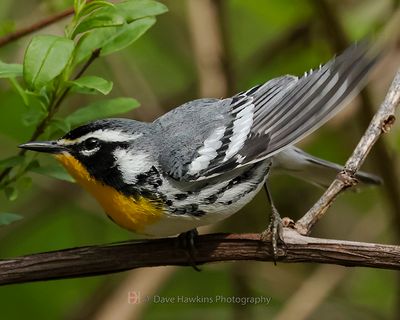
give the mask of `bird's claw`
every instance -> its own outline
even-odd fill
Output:
[[[276,266],[276,261],[278,257],[278,243],[283,243],[281,244],[285,245],[285,243],[283,239],[283,221],[275,207],[272,207],[271,221],[267,229],[261,234],[261,238],[263,241],[268,240],[270,240],[272,244],[272,251],[274,263]]]
[[[180,248],[184,250],[186,255],[187,255],[189,264],[191,265],[193,269],[199,272],[202,270],[197,266],[195,259],[196,248],[195,243],[195,239],[198,235],[197,229],[193,229],[186,232],[182,233],[178,236],[178,240]]]

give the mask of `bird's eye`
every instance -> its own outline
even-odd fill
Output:
[[[99,139],[95,138],[89,138],[85,140],[83,144],[84,149],[89,151],[94,149],[98,147],[100,143],[99,144]]]

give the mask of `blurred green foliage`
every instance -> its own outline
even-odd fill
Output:
[[[137,101],[131,98],[119,98],[106,101],[102,100],[81,108],[65,117],[55,117],[68,93],[73,92],[83,94],[109,94],[113,86],[112,82],[97,76],[83,76],[84,72],[95,59],[123,49],[135,41],[155,23],[155,16],[163,13],[168,9],[162,4],[153,0],[125,1],[115,4],[102,0],[95,0],[88,2],[84,0],[74,0],[74,14],[72,20],[65,28],[64,36],[43,34],[33,36],[25,51],[22,64],[0,62],[0,77],[8,80],[25,104],[26,111],[21,118],[24,125],[35,127],[30,140],[35,140],[40,137],[48,137],[69,131],[72,127],[95,119],[108,117],[129,111],[138,106]],[[66,180],[66,174],[59,165],[44,166],[33,156],[25,156],[25,151],[20,151],[18,155],[0,160],[3,168],[0,174],[0,188],[11,202],[18,198],[19,191],[31,184],[30,179],[24,175],[30,171]]]
[[[0,184],[0,225],[0,240],[1,258],[64,248],[130,239],[136,236],[111,223],[93,200],[76,186],[64,181],[71,179],[51,158],[28,154],[18,157],[17,145],[30,139],[42,121],[51,115],[40,135],[41,139],[57,137],[80,123],[123,113],[128,117],[149,121],[181,103],[198,97],[199,80],[187,12],[188,0],[157,1],[135,0],[113,4],[100,0],[86,4],[82,1],[62,0],[1,0],[0,5],[0,36],[74,5],[77,15],[0,49],[0,94],[1,107],[0,128],[0,172],[10,167],[14,168]],[[335,53],[313,1],[292,1],[222,0],[235,89],[239,91],[285,73],[301,74],[327,60]],[[230,319],[241,314],[250,319],[272,318],[284,310],[292,295],[318,271],[321,266],[301,264],[291,265],[250,262],[217,264],[203,267],[203,272],[197,273],[189,268],[180,268],[152,294],[163,296],[184,296],[247,295],[272,297],[269,305],[199,304],[147,304],[142,315],[144,319],[170,319],[193,318]],[[18,319],[29,317],[44,319],[89,319],[109,301],[114,288],[124,281],[126,273],[113,275],[2,287],[0,291],[1,318]],[[398,302],[398,275],[391,271],[358,268],[347,271],[312,313],[309,319],[385,319],[394,316]],[[378,188],[345,193],[315,229],[315,235],[333,238],[394,243],[397,236],[391,228],[387,201]],[[354,112],[348,112],[320,130],[304,143],[306,149],[316,155],[342,164],[362,133]],[[389,0],[330,1],[334,7],[349,38],[355,40],[379,29],[393,14],[393,3]],[[296,218],[305,212],[322,191],[291,177],[272,177],[272,192],[281,214]],[[246,208],[219,226],[217,230],[237,232],[258,232],[264,229],[268,221],[265,195],[261,193]],[[81,77],[74,79],[95,50],[101,47],[100,56]],[[398,128],[394,127],[389,137],[391,146],[400,149]],[[334,274],[341,272],[342,267],[332,267],[320,285],[325,286]],[[375,91],[374,101],[378,102],[383,98],[385,87]],[[390,83],[392,74],[381,74],[380,83]],[[150,282],[158,269],[149,269],[145,280]],[[69,93],[55,111],[54,107],[67,89]],[[304,297],[304,301],[317,299],[317,289],[315,295]],[[128,295],[127,291],[121,306],[126,307]],[[354,231],[360,223],[363,231]],[[295,37],[288,36],[299,28]]]

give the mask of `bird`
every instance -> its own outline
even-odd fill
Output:
[[[192,234],[198,227],[215,223],[227,218],[249,203],[267,182],[270,172],[282,171],[323,187],[327,187],[338,172],[342,171],[342,166],[313,156],[294,146],[299,141],[313,132],[330,119],[356,95],[366,82],[368,74],[379,58],[377,54],[371,54],[370,45],[365,42],[359,42],[349,47],[341,54],[301,76],[285,75],[273,79],[228,98],[204,98],[190,101],[173,109],[151,122],[142,122],[125,118],[100,119],[77,127],[58,139],[49,141],[31,141],[18,146],[24,149],[52,154],[67,170],[81,186],[94,196],[107,214],[116,224],[135,233],[155,237]],[[272,217],[274,252],[280,239],[279,230],[282,222],[278,212],[273,212]],[[381,184],[380,178],[372,174],[359,171],[355,177],[364,184]]]

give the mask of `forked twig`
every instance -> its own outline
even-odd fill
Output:
[[[383,133],[388,133],[395,120],[395,111],[400,102],[400,71],[399,69],[392,83],[384,100],[358,144],[351,156],[346,163],[342,172],[340,172],[336,178],[322,196],[304,216],[296,222],[295,229],[301,234],[305,235],[309,234],[315,223],[324,215],[335,199],[342,191],[356,183],[354,176],[356,172],[360,169],[372,147]]]

